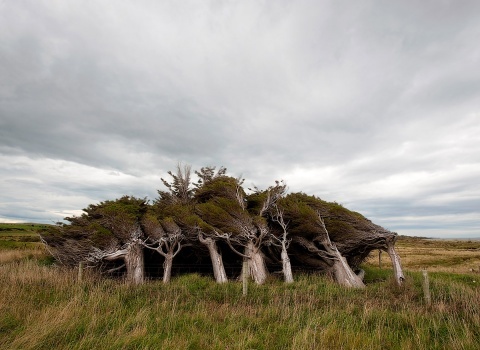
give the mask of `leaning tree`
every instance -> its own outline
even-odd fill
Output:
[[[216,173],[214,167],[205,167],[200,170],[195,172],[199,179],[197,183],[193,184],[191,180],[191,168],[188,166],[182,166],[178,164],[176,173],[168,172],[171,178],[170,180],[161,179],[166,188],[167,186],[168,191],[158,191],[159,196],[156,200],[154,204],[157,217],[169,218],[175,225],[179,234],[171,236],[176,238],[176,244],[179,249],[182,243],[195,248],[201,255],[203,250],[207,251],[212,264],[214,277],[218,283],[223,283],[227,282],[227,277],[221,252],[218,247],[217,242],[218,238],[214,228],[197,215],[196,207],[197,201],[194,194],[202,188],[207,183],[223,175],[227,169],[221,168]],[[175,255],[180,251],[178,250]]]
[[[318,213],[322,218],[331,240],[336,246],[341,254],[347,259],[348,263],[354,270],[358,270],[361,265],[373,250],[382,250],[387,252],[391,259],[393,267],[396,283],[401,285],[405,279],[403,273],[399,256],[395,249],[395,243],[397,238],[397,234],[373,223],[369,220],[359,213],[350,210],[335,202],[330,202],[324,201],[314,196],[310,196],[302,193],[298,193],[290,195],[296,197]]]
[[[107,266],[106,272],[112,272],[118,269],[125,268],[127,281],[136,284],[142,283],[144,279],[144,265],[143,242],[145,236],[140,223],[147,210],[146,200],[128,196],[115,200],[109,200],[96,204],[89,205],[81,216],[68,217],[64,219],[69,223],[61,223],[46,230],[41,233],[41,238],[57,261],[65,265],[75,265],[81,262],[102,267]],[[107,262],[113,262],[118,260],[124,262],[118,266],[113,267]]]
[[[260,284],[264,283],[268,275],[263,253],[262,248],[265,244],[269,244],[271,239],[266,219],[258,215],[252,215],[247,209],[247,200],[245,192],[242,187],[243,179],[222,175],[204,182],[202,186],[197,189],[195,196],[199,204],[196,205],[196,211],[201,218],[209,225],[214,228],[213,232],[217,238],[225,241],[234,253],[243,258],[246,259],[249,271],[256,283]]]
[[[344,257],[330,238],[329,233],[321,213],[315,210],[306,202],[301,194],[290,194],[284,198],[280,199],[278,204],[282,211],[284,220],[289,223],[289,229],[292,239],[292,243],[289,248],[290,254],[300,264],[324,271],[332,275],[339,284],[350,287],[364,287],[362,280],[354,272]]]
[[[182,244],[186,237],[181,228],[178,226],[173,218],[169,216],[165,217],[159,217],[153,214],[150,214],[144,218],[143,222],[142,222],[146,236],[146,238],[142,244],[147,248],[156,251],[164,258],[163,269],[163,282],[166,283],[170,282],[173,260],[179,253],[183,246]]]
[[[283,198],[287,190],[287,186],[284,181],[276,181],[274,185],[264,190],[260,190],[258,187],[248,188],[253,192],[247,196],[248,209],[250,213],[266,219],[268,235],[269,238],[267,247],[270,248],[270,254],[266,256],[275,261],[280,260],[282,264],[282,271],[286,283],[293,283],[293,276],[290,259],[287,251],[290,243],[289,232],[287,228],[288,224],[284,221],[283,214],[283,210],[279,208],[278,201]],[[276,248],[280,248],[280,259],[277,259],[276,254],[272,253]]]

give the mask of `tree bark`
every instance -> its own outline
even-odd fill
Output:
[[[253,242],[249,242],[245,248],[245,255],[249,256],[248,262],[250,273],[254,280],[258,284],[263,284],[268,276],[268,271],[266,267],[264,259],[262,254],[258,248],[254,246]]]
[[[144,259],[143,248],[140,242],[134,242],[127,248],[127,252],[124,258],[127,271],[127,282],[135,284],[142,284],[144,281]]]
[[[343,257],[336,247],[331,241],[325,228],[325,234],[315,239],[324,247],[325,251],[320,249],[313,242],[300,237],[296,237],[295,241],[305,248],[311,254],[316,254],[319,259],[311,260],[313,259],[307,260],[308,256],[302,259],[309,262],[312,266],[316,266],[316,264],[311,264],[318,260],[318,267],[323,268],[328,272],[332,274],[336,282],[344,286],[348,287],[361,288],[365,287],[363,281],[357,276],[349,265],[345,257]]]
[[[324,230],[325,234],[320,241],[325,248],[327,252],[331,257],[332,255],[333,264],[330,268],[334,275],[335,279],[339,284],[347,287],[360,288],[364,288],[365,285],[360,277],[356,275],[352,269],[349,265],[345,257],[341,255],[336,245],[331,242],[329,234],[324,222],[319,213],[320,223]]]
[[[395,279],[396,282],[399,286],[402,285],[405,279],[402,268],[401,263],[400,257],[397,253],[394,246],[395,244],[395,239],[392,239],[387,242],[387,252],[392,262]]]
[[[205,238],[199,233],[199,241],[208,248],[212,264],[214,276],[217,283],[225,283],[228,281],[223,262],[222,256],[218,249],[217,245],[215,240],[210,237]]]
[[[173,255],[172,253],[168,253],[166,254],[165,255],[165,260],[163,265],[164,269],[163,280],[164,283],[169,283],[171,278],[171,273],[173,262]]]
[[[123,259],[125,263],[126,271],[127,269],[126,279],[127,283],[138,284],[142,284],[144,281],[144,260],[143,247],[139,241],[134,241],[129,244],[125,249],[118,250],[112,253],[104,255],[102,258],[108,261],[113,261],[119,259]]]
[[[360,269],[356,271],[356,274],[360,279],[361,280],[363,281],[365,276],[365,270],[361,269]]]
[[[293,274],[292,272],[290,259],[288,255],[286,247],[285,242],[282,242],[281,261],[282,259],[282,269],[286,283],[292,283],[294,282],[293,278]]]
[[[330,253],[334,255],[334,263],[331,269],[333,273],[335,279],[339,284],[347,287],[360,288],[364,288],[365,286],[363,282],[359,276],[355,274],[351,268],[348,264],[346,258],[342,256],[336,247],[332,245]]]

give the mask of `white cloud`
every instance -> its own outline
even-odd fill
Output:
[[[10,220],[20,220],[50,222],[56,222],[66,216],[78,213],[89,204],[109,199],[114,199],[124,195],[131,195],[153,199],[160,182],[160,173],[158,177],[150,175],[137,177],[123,173],[117,170],[97,168],[67,161],[44,158],[33,159],[28,157],[8,156],[2,155],[0,159],[1,164],[9,164],[6,169],[2,169],[2,182],[0,182],[0,191],[2,195],[2,203],[0,203],[0,217],[1,221]]]

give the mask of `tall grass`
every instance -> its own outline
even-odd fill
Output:
[[[287,285],[273,279],[263,286],[249,285],[249,295],[243,298],[241,283],[230,282],[224,285],[215,284],[212,279],[194,274],[174,278],[171,284],[165,285],[159,281],[151,281],[141,286],[131,286],[116,280],[103,279],[88,273],[81,284],[76,281],[77,271],[43,265],[34,258],[0,264],[0,349],[253,349],[478,349],[480,334],[479,288],[466,276],[465,280],[431,275],[432,305],[428,308],[423,301],[420,274],[408,273],[406,285],[400,288],[390,280],[388,271],[369,268],[367,275],[374,275],[377,282],[368,284],[365,290],[346,289],[333,284],[328,278],[314,275],[297,276],[295,284]]]
[[[18,261],[26,259],[50,259],[45,256],[45,250],[37,247],[32,248],[16,249],[10,249],[2,250],[2,246],[0,243],[0,264],[4,264],[10,262]]]

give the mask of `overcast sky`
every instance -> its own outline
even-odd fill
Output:
[[[89,204],[127,194],[154,199],[168,170],[174,170],[178,162],[191,164],[194,170],[206,165],[225,166],[232,176],[244,176],[246,185],[266,187],[278,179],[286,180],[291,192],[303,191],[358,211],[376,223],[400,234],[439,237],[480,237],[480,1],[257,1],[104,1],[0,0],[0,222],[57,222],[67,215],[78,214]]]

